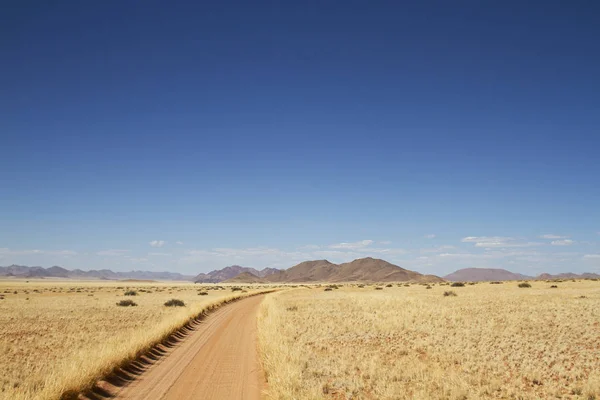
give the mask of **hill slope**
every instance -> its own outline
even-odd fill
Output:
[[[451,281],[470,281],[474,282],[479,281],[499,281],[522,280],[532,279],[532,277],[516,273],[503,269],[473,268],[464,268],[456,271],[448,275],[444,276],[444,279]]]
[[[244,272],[247,272],[257,277],[262,278],[277,272],[280,271],[274,268],[265,268],[259,271],[253,268],[238,266],[240,265],[232,265],[219,270],[214,270],[208,273],[199,273],[193,280],[198,283],[219,283],[233,278]]]
[[[261,278],[249,272],[243,272],[238,275],[232,278],[231,278],[221,282],[223,283],[264,283],[265,281]]]
[[[303,282],[326,281],[335,271],[338,266],[326,260],[316,260],[314,261],[306,261],[296,265],[286,270],[282,270],[274,274],[267,276],[266,280],[270,282]]]

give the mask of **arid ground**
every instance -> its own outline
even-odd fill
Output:
[[[558,282],[531,281],[531,288],[520,288],[517,281],[499,284],[481,283],[462,287],[434,284],[427,290],[425,285],[395,285],[376,290],[374,286],[345,286],[338,289],[302,289],[270,295],[263,303],[259,323],[261,346],[268,383],[268,399],[542,399],[558,398],[600,400],[600,281]],[[444,296],[450,290],[457,295]]]
[[[102,376],[123,360],[132,358],[150,343],[156,341],[211,304],[240,293],[225,286],[219,290],[217,285],[194,285],[189,283],[115,282],[24,281],[6,280],[0,282],[0,331],[0,399],[55,399],[67,390],[76,390],[87,385],[96,378]],[[163,303],[172,298],[183,300],[186,307],[165,307]],[[138,306],[121,307],[115,304],[123,300],[133,300]],[[137,293],[133,296],[125,296],[124,293],[131,290]],[[208,294],[199,295],[201,291]]]
[[[160,394],[160,398],[259,398],[284,399],[521,399],[554,398],[600,400],[600,281],[587,280],[558,282],[530,281],[531,287],[519,287],[519,282],[482,283],[453,286],[449,283],[418,284],[392,283],[383,284],[289,285],[279,292],[247,299],[222,307],[200,322],[156,363],[148,366],[124,387],[107,387],[115,398],[145,398]],[[4,399],[56,399],[63,393],[89,387],[126,360],[130,360],[209,306],[238,295],[246,296],[260,290],[257,285],[243,294],[229,286],[142,282],[88,282],[0,280],[0,396]],[[185,307],[165,307],[164,302],[175,297],[185,302]],[[138,306],[122,307],[115,304],[123,300],[133,300]]]

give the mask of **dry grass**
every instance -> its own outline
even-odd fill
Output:
[[[79,390],[88,386],[126,360],[132,360],[151,344],[161,340],[188,320],[213,305],[240,295],[233,295],[228,287],[218,290],[210,285],[197,285],[181,283],[86,282],[48,281],[26,281],[5,280],[0,282],[0,294],[5,298],[0,300],[0,399],[58,399],[62,393]],[[120,307],[115,304],[121,300],[133,298],[125,295],[127,290],[135,290],[137,307]],[[174,297],[184,300],[186,307],[164,307],[164,302]],[[209,294],[198,297],[200,287]]]
[[[271,295],[263,302],[259,319],[259,332],[264,365],[268,380],[268,399],[527,399],[600,399],[600,282],[582,281],[563,283],[556,289],[550,289],[548,284],[536,283],[528,290],[519,289],[517,282],[506,282],[502,285],[478,284],[459,288],[458,296],[443,297],[446,285],[435,285],[429,291],[418,285],[387,288],[382,291],[348,287],[326,292],[321,289],[300,289]]]

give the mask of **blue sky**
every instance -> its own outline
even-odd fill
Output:
[[[565,271],[600,271],[600,94],[599,4],[591,1],[499,2],[328,2],[264,3],[146,2],[143,8],[132,2],[66,2],[7,5],[0,19],[0,265],[21,264],[89,269],[94,268],[162,270],[196,273],[231,265],[285,268],[303,260],[324,258],[338,262],[366,256],[380,257],[420,272],[443,274],[465,267],[498,267],[529,274]]]

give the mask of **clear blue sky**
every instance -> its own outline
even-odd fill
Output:
[[[600,271],[600,2],[584,1],[425,2],[155,2],[111,1],[13,2],[2,7],[0,31],[0,266],[13,263],[86,269],[95,268],[162,270],[196,273],[236,263],[256,267],[287,267],[306,259],[324,258],[341,262],[364,256],[380,257],[420,272],[443,274],[464,267],[501,267],[524,273]]]

